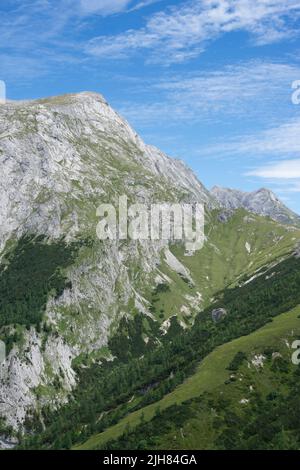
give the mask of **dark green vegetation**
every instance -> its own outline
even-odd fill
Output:
[[[210,448],[222,450],[262,450],[266,449],[281,450],[285,449],[300,450],[300,367],[292,365],[290,358],[273,360],[269,355],[264,365],[266,370],[254,373],[260,376],[258,380],[269,375],[277,386],[266,393],[261,391],[252,377],[252,381],[256,386],[251,395],[251,399],[243,404],[237,401],[236,393],[239,386],[233,379],[231,385],[224,385],[221,393],[209,393],[187,401],[179,405],[175,404],[160,412],[159,407],[152,421],[146,423],[142,422],[134,429],[127,428],[126,432],[119,438],[110,442],[106,446],[106,450],[127,449],[145,449],[162,448],[181,449]],[[249,384],[250,374],[245,372],[244,368],[238,368],[243,381]],[[285,366],[280,375],[275,370],[279,362]],[[209,435],[206,443],[201,437],[201,431]],[[205,423],[206,429],[199,429],[199,423]],[[281,377],[276,382],[275,377]]]
[[[300,304],[300,260],[292,257],[283,261],[248,284],[221,292],[213,306],[199,314],[192,329],[184,332],[173,319],[174,326],[169,329],[167,336],[158,335],[160,346],[154,348],[154,340],[146,344],[140,340],[136,349],[130,346],[130,340],[126,337],[131,327],[138,337],[142,335],[141,320],[138,315],[130,326],[123,323],[118,335],[112,339],[111,346],[120,355],[113,363],[94,364],[91,368],[78,370],[80,380],[73,399],[57,412],[43,411],[43,419],[47,429],[43,431],[38,417],[28,424],[28,428],[39,432],[36,436],[23,440],[22,447],[28,448],[68,448],[87,439],[91,435],[102,432],[118,422],[125,416],[151,403],[155,403],[172,390],[187,377],[194,373],[199,362],[218,346],[253,332],[270,321],[276,316]],[[218,307],[226,308],[228,315],[220,322],[216,324],[211,320],[211,309]],[[240,357],[235,357],[230,367],[239,368],[243,363]],[[120,356],[122,351],[129,345],[130,354]],[[149,322],[148,327],[154,335],[159,333]],[[168,410],[168,413],[174,413],[179,420],[177,410]]]
[[[133,431],[129,425],[121,437],[108,443],[106,447],[107,450],[115,450],[120,449],[129,450],[133,449],[142,450],[157,448],[162,438],[175,429],[181,429],[187,421],[193,418],[192,401],[188,401],[180,405],[174,404],[162,412],[157,408],[154,418],[149,422],[141,422]]]
[[[228,370],[233,371],[237,371],[242,364],[247,358],[246,354],[243,352],[239,351],[234,357],[232,361],[230,363],[228,367]]]
[[[62,240],[49,244],[43,236],[36,237],[24,236],[17,243],[2,262],[0,269],[0,329],[8,325],[23,325],[30,329],[30,325],[40,326],[49,296],[59,297],[67,286],[71,287],[62,270],[73,263],[79,244],[68,245]],[[8,349],[18,340],[20,333],[16,332],[8,337],[5,332],[1,332],[7,344]]]
[[[222,431],[217,440],[218,447],[222,449],[270,449],[279,450],[284,449],[299,450],[300,446],[300,368],[291,365],[292,362],[285,360],[285,371],[286,377],[282,378],[282,383],[286,388],[279,391],[270,392],[266,397],[258,393],[254,400],[250,403],[246,413],[230,413],[230,402],[226,407],[222,406],[221,400],[216,403],[222,419]],[[293,367],[293,373],[288,374]],[[268,365],[271,363],[271,358]]]
[[[110,339],[108,345],[110,350],[114,356],[118,357],[120,361],[127,362],[130,358],[137,357],[145,352],[145,343],[143,337],[144,333],[148,335],[149,341],[147,345],[147,349],[151,349],[156,345],[157,341],[156,339],[159,334],[159,324],[141,314],[136,314],[133,319],[122,318],[118,327],[118,329],[114,336]]]
[[[81,446],[75,447],[81,449],[92,449],[127,446],[149,448],[172,449],[213,449],[220,448],[219,436],[227,429],[227,420],[223,417],[235,415],[242,417],[248,414],[248,408],[259,400],[269,399],[279,392],[288,399],[289,385],[289,378],[295,371],[298,366],[291,363],[292,343],[300,337],[300,305],[292,310],[279,315],[261,328],[246,336],[239,337],[216,348],[199,364],[195,372],[173,391],[155,403],[128,415],[116,425],[97,435],[93,436]],[[184,410],[191,406],[189,413],[179,426],[177,421],[172,422],[172,416],[163,414],[168,408],[185,404]],[[247,360],[234,372],[227,370],[234,359],[241,356],[241,351]],[[157,426],[156,432],[150,423],[159,414],[170,421]],[[261,420],[261,433],[270,424]],[[140,429],[140,425],[148,423],[149,428]],[[127,438],[126,444],[122,438],[125,434]],[[252,428],[254,436],[257,431]]]

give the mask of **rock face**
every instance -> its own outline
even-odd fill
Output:
[[[258,215],[267,216],[279,222],[299,226],[300,224],[300,217],[285,206],[276,196],[272,191],[264,188],[254,192],[246,192],[215,186],[211,191],[212,194],[223,208],[230,210],[241,208],[243,208]]]
[[[106,102],[101,95],[90,93],[77,94],[37,101],[5,104],[0,106],[0,155],[1,159],[0,190],[1,203],[0,210],[0,250],[4,248],[6,241],[15,233],[18,237],[23,232],[33,230],[37,233],[42,232],[55,239],[65,234],[71,239],[89,225],[89,217],[94,209],[93,203],[122,194],[128,194],[140,200],[153,198],[158,195],[171,198],[176,186],[176,197],[181,196],[203,201],[211,206],[214,199],[183,162],[168,157],[154,147],[147,146],[131,128]]]
[[[211,315],[214,322],[217,322],[221,320],[228,315],[226,309],[222,308],[218,308],[213,310]]]
[[[5,450],[10,450],[14,448],[18,443],[18,439],[14,437],[12,437],[0,436],[0,449]]]
[[[228,221],[232,216],[234,214],[234,210],[232,209],[226,209],[222,211],[218,214],[218,220],[223,223],[229,222]]]
[[[126,194],[129,201],[146,203],[197,201],[205,203],[208,208],[216,207],[216,201],[183,162],[170,158],[154,147],[147,146],[131,128],[107,103],[101,95],[89,92],[28,102],[9,102],[0,106],[0,260],[4,257],[9,247],[25,234],[42,235],[50,242],[63,238],[67,242],[90,238],[95,239],[97,222],[96,209],[100,203],[111,203],[117,205],[119,196]],[[81,354],[99,350],[106,345],[110,334],[122,316],[128,313],[128,304],[150,316],[148,303],[143,296],[143,285],[154,285],[162,250],[169,245],[166,241],[145,241],[141,243],[129,242],[95,242],[92,246],[81,249],[79,260],[66,271],[72,287],[65,290],[59,298],[49,298],[44,321],[52,331],[46,335],[32,327],[23,333],[22,343],[14,345],[0,369],[0,413],[8,425],[16,429],[22,426],[27,413],[49,402],[54,405],[65,400],[76,381],[71,361]],[[59,379],[60,391],[54,387]]]
[[[300,258],[300,242],[296,247],[294,254],[296,258]]]

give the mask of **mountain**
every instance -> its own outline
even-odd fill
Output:
[[[91,93],[81,93],[77,95],[71,95],[28,102],[11,102],[1,106],[0,111],[1,153],[2,157],[1,192],[2,203],[0,217],[1,222],[0,245],[1,250],[12,234],[30,230],[56,238],[67,233],[69,239],[74,238],[75,231],[88,231],[90,211],[86,206],[93,205],[91,209],[94,214],[93,200],[104,195],[112,196],[128,192],[140,200],[160,195],[166,197],[167,193],[188,194],[206,203],[212,203],[212,197],[183,162],[169,158],[154,147],[146,146],[128,124],[106,102],[100,95]],[[74,224],[74,218],[79,215],[83,198],[85,199],[85,211]],[[73,232],[68,230],[71,224]]]
[[[6,344],[7,356],[0,369],[0,445],[6,447],[15,443],[16,433],[28,436],[41,434],[41,441],[27,446],[65,448],[89,438],[93,433],[110,426],[126,413],[142,408],[146,402],[160,399],[162,391],[151,391],[162,380],[164,393],[170,391],[192,372],[185,364],[189,351],[175,375],[171,359],[174,355],[172,340],[179,344],[186,334],[207,335],[197,330],[199,313],[213,309],[221,292],[242,287],[263,278],[265,270],[275,270],[280,263],[295,259],[300,233],[298,227],[252,213],[251,208],[235,207],[225,213],[214,192],[210,193],[183,162],[169,157],[153,147],[146,145],[123,118],[112,109],[101,95],[88,92],[25,102],[10,102],[0,105],[0,298],[0,339]],[[99,240],[96,236],[97,208],[100,203],[118,204],[118,198],[125,194],[130,201],[148,204],[154,202],[203,202],[206,210],[205,245],[201,251],[187,254],[183,245],[166,241]],[[208,334],[213,336],[219,326],[208,327]],[[219,340],[232,339],[232,332],[229,327],[228,337]],[[289,291],[292,300],[297,295]],[[54,419],[55,409],[60,418]],[[68,431],[62,431],[60,422]]]
[[[126,194],[130,200],[137,202],[200,201],[213,208],[215,201],[183,162],[168,157],[155,148],[145,145],[128,124],[106,102],[102,96],[90,92],[27,102],[9,102],[0,106],[0,152],[1,162],[0,185],[0,247],[2,266],[11,266],[1,271],[2,312],[1,317],[2,336],[6,343],[13,345],[3,366],[0,391],[0,411],[12,427],[21,426],[29,409],[36,408],[38,387],[42,400],[63,401],[76,382],[72,360],[81,354],[87,354],[106,346],[110,330],[116,327],[120,318],[128,313],[128,309],[142,311],[150,315],[142,286],[155,284],[157,269],[165,242],[124,243],[114,244],[96,239],[96,209],[101,202],[117,204],[119,196]],[[31,305],[26,300],[27,292],[19,293],[28,280],[32,280]],[[47,287],[59,269],[68,280],[63,287],[59,277],[52,286]],[[62,375],[60,394],[53,390],[54,380],[60,370]],[[41,263],[45,264],[42,278],[39,271]],[[77,250],[76,260],[71,253],[72,249]],[[53,289],[61,293],[52,296]],[[63,259],[62,253],[68,251],[68,255]]]
[[[262,188],[253,192],[243,192],[238,190],[218,187],[216,186],[212,188],[211,193],[223,208],[230,209],[244,208],[250,212],[269,217],[280,222],[300,226],[300,216],[289,209],[279,200],[273,192],[268,189]]]

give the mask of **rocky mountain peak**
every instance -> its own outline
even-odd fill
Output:
[[[300,225],[300,216],[296,214],[283,204],[271,190],[266,188],[261,188],[252,192],[245,192],[238,190],[227,188],[223,188],[218,186],[214,186],[211,191],[211,193],[217,200],[221,207],[228,209],[234,209],[243,208],[256,214],[269,217],[280,222],[295,225]]]
[[[262,196],[267,197],[274,201],[280,201],[274,192],[267,188],[263,188],[265,187],[258,189],[255,193]]]
[[[181,193],[182,197],[213,205],[214,199],[193,173],[183,162],[169,157],[154,147],[146,145],[125,119],[118,114],[106,101],[101,94],[90,92],[77,93],[29,101],[9,102],[0,106],[0,196],[3,203],[0,208],[0,250],[13,233],[29,230],[47,235],[51,238],[66,235],[72,238],[82,229],[75,221],[79,221],[88,228],[89,220],[94,220],[95,208],[104,198],[112,200],[119,195],[126,194],[138,200],[167,200]]]

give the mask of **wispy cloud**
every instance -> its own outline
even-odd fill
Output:
[[[300,180],[299,178],[299,183],[295,182],[291,185],[288,187],[284,189],[281,189],[282,192],[295,193],[300,193]]]
[[[21,56],[17,55],[5,54],[0,53],[0,61],[1,65],[0,69],[2,77],[10,83],[16,79],[20,84],[38,77],[44,76],[48,70],[45,63],[38,60],[38,58],[29,57]]]
[[[129,120],[151,124],[158,121],[173,123],[179,121],[185,121],[190,122],[211,120],[216,122],[225,115],[234,117],[241,116],[252,116],[256,118],[260,114],[266,117],[274,114],[274,106],[281,106],[282,111],[291,104],[291,83],[300,76],[300,66],[282,63],[258,61],[251,61],[231,66],[227,66],[222,69],[211,71],[202,71],[182,76],[170,76],[144,84],[144,90],[140,90],[140,94],[144,91],[142,104],[132,102],[124,103],[120,110]],[[153,100],[154,95],[157,99]]]
[[[14,56],[35,59],[35,51],[40,64],[55,50],[57,58],[64,57],[77,60],[79,56],[84,60],[96,63],[99,58],[125,58],[139,52],[145,52],[146,62],[160,63],[164,65],[186,61],[199,55],[207,46],[210,41],[228,32],[242,30],[248,31],[255,41],[272,42],[283,37],[297,35],[294,25],[300,14],[300,0],[256,0],[256,5],[253,9],[253,0],[190,0],[186,2],[178,2],[175,6],[166,8],[162,11],[149,16],[144,27],[128,30],[123,33],[112,35],[105,35],[88,40],[83,38],[80,33],[94,16],[106,16],[118,13],[125,13],[148,6],[161,0],[18,0],[9,3],[11,9],[1,9],[0,40],[0,48],[5,55],[12,49]],[[170,80],[169,93],[175,95],[177,87],[182,86],[186,97],[193,94],[191,89],[193,86],[197,97],[204,102],[199,94],[201,80],[193,79],[185,82],[179,77],[180,84]],[[176,106],[174,110],[175,114],[180,115],[180,107]],[[227,76],[234,79],[233,74],[228,69]],[[210,82],[210,89],[213,89],[213,76]],[[215,102],[217,108],[221,101],[217,98]],[[149,112],[159,106],[154,103]],[[226,84],[220,84],[221,89]],[[221,78],[216,75],[215,80]]]
[[[114,14],[128,13],[134,10],[139,10],[161,0],[13,0],[8,0],[0,5],[0,54],[5,58],[0,63],[0,71],[1,77],[11,80],[17,79],[28,70],[28,77],[40,76],[42,70],[51,70],[55,63],[64,61],[68,64],[80,61],[93,61],[92,57],[86,54],[82,32],[89,29],[95,17],[107,17]]]
[[[223,157],[249,156],[258,157],[283,158],[296,157],[300,155],[300,118],[296,117],[276,127],[273,127],[253,135],[244,135],[230,141],[225,142],[207,147],[201,150],[202,155],[208,156]]]
[[[250,171],[246,172],[244,176],[248,176],[263,179],[268,186],[272,186],[281,196],[281,198],[286,198],[290,203],[290,198],[288,198],[284,195],[290,195],[300,192],[300,159],[287,159],[287,160],[271,162],[269,164],[260,166]]]
[[[67,0],[71,4],[73,4],[73,9],[78,10],[81,14],[86,15],[98,14],[99,15],[106,16],[111,15],[116,13],[136,11],[151,5],[159,2],[163,0],[143,0],[139,1],[135,0]]]
[[[128,7],[132,0],[75,0],[71,0],[75,7],[79,6],[79,10],[84,14],[100,14],[104,16],[123,11]]]
[[[142,0],[135,5],[130,8],[129,11],[136,11],[154,4],[162,1],[164,0]]]
[[[259,167],[246,173],[247,176],[256,176],[262,178],[267,178],[284,180],[289,179],[300,179],[300,159],[295,159],[293,160],[286,160],[278,162],[274,162],[264,166]]]
[[[104,58],[120,58],[129,56],[143,50],[149,50],[148,61],[165,65],[181,62],[199,55],[205,48],[207,43],[226,33],[243,30],[251,34],[254,40],[258,45],[272,43],[282,39],[299,35],[295,24],[300,15],[300,0],[256,0],[254,5],[252,0],[192,0],[158,13],[149,18],[143,28],[127,30],[123,33],[109,36],[100,36],[93,39],[86,45],[86,50],[89,54]]]

